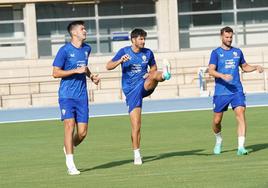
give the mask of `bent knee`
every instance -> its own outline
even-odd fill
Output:
[[[220,125],[221,123],[221,118],[216,118],[213,120],[213,124],[216,125]]]
[[[78,133],[80,138],[85,138],[87,134],[87,131],[85,130],[83,131],[82,131]]]

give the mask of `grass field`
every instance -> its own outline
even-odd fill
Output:
[[[150,114],[143,115],[142,136],[142,154],[145,163],[141,166],[133,166],[130,138],[130,129],[128,116],[92,118],[90,122],[89,133],[85,141],[76,150],[75,157],[76,165],[83,173],[79,176],[67,176],[64,155],[62,150],[63,144],[63,127],[61,121],[51,121],[5,124],[0,124],[0,188],[28,187],[90,187],[94,188],[111,187],[117,188],[124,187],[140,187],[144,188],[167,187],[228,188],[268,188],[268,182],[268,114],[268,107],[247,108],[248,134],[246,145],[250,152],[249,156],[236,156],[237,141],[235,119],[231,109],[226,113],[223,122],[223,133],[224,143],[223,152],[220,156],[211,155],[214,144],[214,137],[211,131],[211,121],[212,115],[211,111],[180,112],[176,113]]]

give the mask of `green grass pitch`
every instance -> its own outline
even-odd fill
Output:
[[[46,187],[53,188],[66,187],[119,188],[124,187],[129,188],[133,187],[150,188],[160,187],[213,188],[268,188],[268,107],[247,108],[248,133],[246,143],[246,147],[250,152],[248,156],[236,156],[236,150],[237,146],[236,125],[234,114],[231,109],[225,114],[223,122],[223,152],[220,156],[211,155],[214,144],[214,136],[211,130],[212,111],[181,112],[152,114],[143,114],[142,127],[142,136],[141,149],[144,161],[143,166],[134,166],[130,138],[130,128],[128,116],[105,117],[93,118],[90,121],[89,131],[86,139],[75,151],[75,163],[82,173],[78,176],[67,176],[64,155],[62,150],[63,144],[63,127],[61,121],[49,121],[20,123],[0,124],[0,188],[6,188],[23,187],[27,188]]]

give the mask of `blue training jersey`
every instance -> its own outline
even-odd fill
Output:
[[[119,60],[123,55],[127,54],[131,57],[128,61],[124,62],[121,64],[122,72],[122,87],[125,95],[126,95],[134,89],[142,82],[144,81],[143,75],[144,76],[148,71],[147,72],[148,67],[156,64],[153,52],[149,49],[145,48],[142,48],[140,52],[136,53],[134,53],[130,45],[119,50],[112,60],[114,62]]]
[[[83,43],[81,48],[77,48],[74,46],[69,42],[59,49],[59,50],[54,60],[53,65],[53,66],[61,68],[63,70],[70,70],[75,69],[79,67],[86,66],[88,65],[88,57],[91,51],[91,47],[88,45]],[[86,74],[74,74],[72,75],[61,79],[60,85],[58,93],[60,98],[82,99],[86,99],[88,98],[86,82]]]
[[[220,47],[217,48],[212,51],[210,59],[209,64],[213,64],[216,65],[216,71],[220,73],[232,75],[233,79],[231,81],[227,82],[220,78],[215,78],[215,91],[214,95],[216,96],[221,95],[230,95],[239,92],[243,92],[243,88],[240,80],[239,69],[240,65],[244,64],[245,60],[242,52],[240,49],[232,47],[231,49],[227,50],[224,49]]]

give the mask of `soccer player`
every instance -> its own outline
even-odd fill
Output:
[[[170,64],[166,61],[163,68],[163,72],[157,71],[157,67],[153,53],[150,49],[144,48],[147,34],[143,29],[134,29],[131,33],[131,40],[132,44],[131,46],[127,46],[119,50],[115,56],[108,62],[106,66],[107,70],[112,70],[121,64],[122,72],[122,88],[124,93],[126,97],[126,103],[129,109],[128,110],[130,116],[131,126],[131,133],[132,145],[134,152],[134,165],[142,165],[142,158],[140,152],[140,141],[141,135],[140,131],[141,127],[141,118],[142,104],[143,98],[152,94],[158,83],[165,80],[169,80],[171,76],[170,71]],[[149,73],[147,70],[150,66]]]
[[[209,63],[209,74],[215,78],[215,91],[213,100],[214,110],[213,108],[214,114],[212,125],[212,128],[215,134],[216,139],[216,143],[214,149],[214,154],[220,154],[222,148],[221,123],[223,116],[224,111],[228,111],[227,110],[230,103],[235,114],[237,122],[237,126],[238,144],[237,155],[244,155],[248,154],[248,150],[246,150],[244,145],[245,141],[246,134],[246,130],[245,109],[246,111],[245,97],[240,79],[239,70],[239,66],[243,72],[251,72],[256,70],[260,73],[263,72],[263,67],[259,66],[252,66],[246,63],[242,51],[238,48],[231,46],[232,42],[233,32],[232,28],[228,27],[223,27],[220,32],[222,42],[221,47],[216,48],[212,51]]]
[[[88,58],[91,51],[91,47],[84,43],[87,33],[83,21],[74,21],[68,25],[67,29],[71,37],[71,41],[60,48],[53,62],[53,78],[61,78],[59,90],[59,104],[61,112],[61,118],[64,123],[64,152],[66,156],[66,163],[69,175],[76,175],[80,174],[75,165],[73,158],[74,148],[80,144],[86,136],[88,127],[88,119],[89,115],[88,106],[88,96],[87,91],[86,76],[90,78],[93,83],[98,84],[100,79],[97,74],[92,74],[87,66],[88,64]]]

